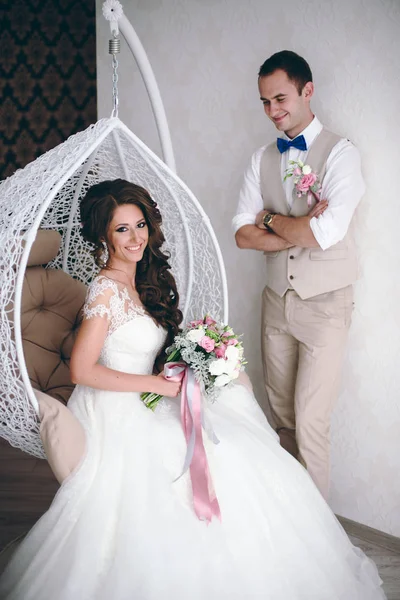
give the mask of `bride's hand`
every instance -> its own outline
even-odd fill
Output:
[[[161,373],[157,377],[156,387],[158,388],[154,390],[157,394],[174,398],[179,394],[181,386],[181,382],[176,382],[168,381]]]

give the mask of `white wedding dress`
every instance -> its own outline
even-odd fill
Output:
[[[180,421],[179,399],[163,400],[155,412],[145,408],[138,393],[105,392],[77,385],[68,405],[84,427],[87,441],[87,451],[79,466],[62,484],[50,508],[29,533],[10,562],[0,581],[0,599],[6,600],[376,600],[385,598],[376,566],[352,544],[302,466],[283,449],[252,394],[245,386],[238,384],[224,390],[216,402],[207,406],[207,417],[221,443],[214,445],[204,435],[211,475],[221,510],[222,521],[215,519],[208,525],[194,514],[189,473],[173,483],[181,471],[186,451],[186,444]],[[135,307],[114,283],[100,277],[91,285],[85,315],[109,318],[109,332],[99,360],[110,368],[137,374],[151,374],[154,360],[165,339],[165,332],[140,307]],[[111,286],[114,290],[110,302],[103,304],[105,290]]]

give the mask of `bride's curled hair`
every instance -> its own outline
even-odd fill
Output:
[[[164,349],[171,344],[182,320],[182,314],[178,307],[179,297],[175,280],[171,272],[168,260],[169,256],[162,251],[161,247],[165,240],[161,228],[162,218],[156,204],[147,191],[140,186],[121,179],[109,181],[104,181],[91,187],[81,201],[80,212],[83,238],[94,246],[93,254],[97,265],[102,268],[101,256],[103,252],[102,239],[106,239],[109,244],[108,231],[115,209],[119,206],[127,204],[134,204],[141,210],[148,226],[149,236],[142,260],[137,263],[135,284],[141,301],[150,315],[163,327],[167,330],[168,334]]]

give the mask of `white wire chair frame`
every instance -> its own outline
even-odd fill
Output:
[[[228,299],[226,278],[222,255],[209,219],[193,194],[181,180],[116,117],[101,120],[84,131],[72,136],[0,184],[0,308],[1,312],[0,387],[0,434],[14,446],[39,457],[45,457],[39,435],[38,406],[25,364],[21,331],[21,298],[24,276],[30,250],[39,228],[58,230],[62,237],[60,251],[49,267],[61,269],[88,285],[97,271],[91,252],[91,248],[80,235],[79,201],[90,186],[104,180],[122,178],[144,186],[158,204],[163,218],[163,229],[166,240],[166,249],[170,252],[172,269],[177,282],[184,319],[198,318],[208,312],[221,321],[228,322]]]

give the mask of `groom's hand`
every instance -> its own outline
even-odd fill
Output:
[[[318,218],[328,207],[328,201],[326,200],[322,200],[318,202],[317,202],[313,208],[309,211],[308,215],[310,219],[316,217],[314,218]]]

